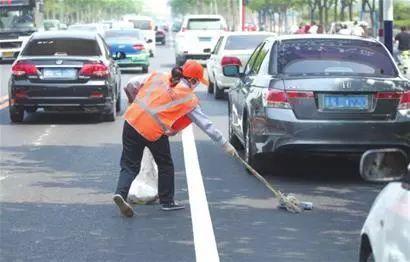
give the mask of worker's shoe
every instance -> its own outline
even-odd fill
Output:
[[[186,207],[182,204],[180,204],[174,201],[169,201],[171,202],[161,203],[161,209],[165,211],[171,211],[183,209]]]
[[[132,217],[134,214],[134,212],[132,208],[124,199],[120,194],[116,194],[113,196],[113,200],[115,203],[119,208],[122,214],[127,217]]]

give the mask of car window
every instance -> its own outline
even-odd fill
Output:
[[[192,18],[190,19],[189,19],[187,27],[188,30],[219,30],[223,29],[223,25],[220,19],[218,18]]]
[[[96,40],[92,39],[86,39],[64,38],[59,38],[57,39],[35,39],[30,41],[26,46],[23,52],[23,55],[28,56],[52,56],[57,55],[80,56],[101,56],[101,51],[98,44]]]
[[[226,41],[225,49],[228,50],[245,50],[254,49],[269,36],[267,35],[236,35],[234,36],[229,36]]]
[[[105,32],[104,37],[107,39],[112,38],[110,39],[121,38],[134,38],[138,39],[143,40],[143,37],[140,31],[138,30],[109,30]]]
[[[134,21],[130,21],[134,24],[134,28],[140,29],[143,30],[153,30],[153,25],[150,20],[132,20]]]
[[[214,54],[218,54],[220,50],[222,42],[224,38],[225,37],[220,37],[217,43],[213,52]]]
[[[278,69],[280,73],[291,75],[307,75],[311,74],[318,75],[357,75],[380,76],[398,76],[393,62],[388,53],[382,45],[376,42],[365,41],[361,40],[337,39],[304,39],[302,40],[291,40],[283,41],[278,48]]]
[[[244,74],[247,75],[251,74],[251,70],[253,65],[260,50],[263,44],[260,44],[255,50],[249,59],[247,64],[246,65],[244,70]]]
[[[270,49],[268,44],[264,44],[260,50],[260,51],[255,59],[255,61],[253,65],[252,64],[251,74],[257,74],[259,71],[264,60],[264,59],[268,53]]]

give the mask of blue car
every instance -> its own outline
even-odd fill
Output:
[[[108,45],[109,45],[110,51],[114,58],[117,62],[120,68],[129,70],[142,69],[142,73],[147,73],[149,66],[149,54],[143,34],[140,30],[136,29],[112,29],[105,32],[104,37]]]

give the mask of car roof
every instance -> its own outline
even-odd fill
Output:
[[[277,35],[276,33],[264,31],[235,31],[233,32],[227,32],[223,33],[223,36],[227,36],[248,35],[268,35],[274,37]]]
[[[371,38],[367,38],[356,36],[349,35],[331,34],[296,34],[292,35],[283,35],[275,37],[273,38],[280,41],[290,40],[319,39],[327,39],[346,40],[359,40],[371,42],[377,42],[377,40]]]
[[[186,14],[185,19],[198,18],[207,18],[214,19],[212,18],[224,19],[223,16],[219,15],[187,15]]]
[[[33,33],[32,39],[48,39],[69,38],[84,39],[89,40],[95,40],[96,38],[97,33],[94,33],[90,31],[73,30],[69,30],[65,31],[66,30],[62,31],[53,31],[39,32]]]

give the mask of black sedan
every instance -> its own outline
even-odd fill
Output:
[[[11,122],[23,122],[25,112],[34,112],[41,107],[46,111],[79,112],[96,113],[101,114],[104,120],[115,121],[116,112],[120,110],[120,72],[116,62],[112,60],[106,44],[100,35],[76,31],[52,31],[33,34],[17,59],[12,66],[12,75],[9,83],[10,113]]]
[[[165,45],[166,43],[166,33],[162,30],[161,29],[157,29],[155,34],[156,42],[156,43],[160,43],[161,45]]]
[[[236,64],[223,67],[224,75],[238,78],[235,87],[229,91],[229,135],[231,143],[238,147],[244,147],[246,160],[257,168],[264,166],[262,161],[277,153],[317,153],[321,154],[360,153],[372,148],[394,147],[403,149],[409,153],[410,137],[410,82],[400,74],[390,54],[382,44],[375,40],[347,36],[306,35],[302,36],[285,36],[267,39],[257,47],[247,63],[242,73]]]

